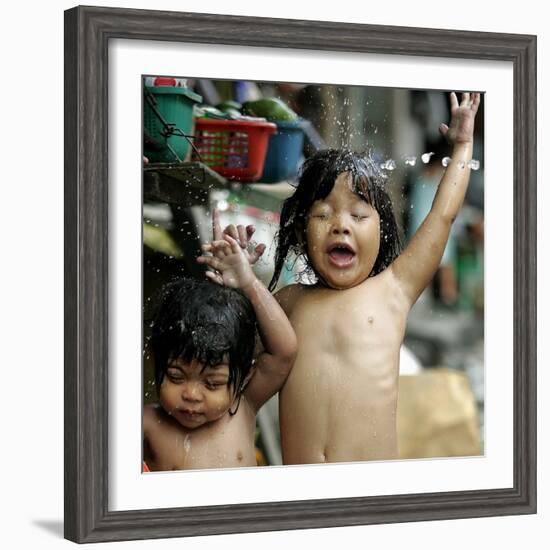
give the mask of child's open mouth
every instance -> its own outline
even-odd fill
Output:
[[[327,252],[329,257],[330,263],[339,268],[345,268],[350,266],[353,262],[355,256],[355,252],[351,246],[345,243],[336,243],[328,246]]]

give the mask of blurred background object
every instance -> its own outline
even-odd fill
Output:
[[[188,77],[150,77],[144,79],[143,190],[143,265],[144,403],[156,400],[152,365],[147,344],[160,286],[177,276],[204,277],[203,267],[195,263],[201,244],[211,239],[211,214],[213,207],[219,208],[222,226],[230,223],[256,226],[252,246],[263,241],[268,248],[256,266],[257,275],[266,285],[271,277],[281,204],[294,190],[296,176],[303,160],[319,149],[343,146],[360,152],[369,148],[388,176],[388,189],[405,243],[412,236],[428,212],[450,151],[438,132],[439,123],[449,121],[448,92],[315,84],[205,80]],[[401,353],[398,423],[400,453],[403,458],[479,455],[484,453],[484,282],[483,271],[484,213],[483,188],[484,112],[476,117],[474,157],[482,168],[473,170],[465,203],[456,221],[437,275],[410,312],[404,344]],[[281,464],[276,396],[260,410],[257,423],[258,462],[262,464]],[[297,281],[305,268],[298,259],[288,260],[278,287]]]

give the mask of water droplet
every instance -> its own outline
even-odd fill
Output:
[[[374,320],[375,319],[371,316],[369,316],[367,320],[368,320],[368,322],[372,324]]]
[[[464,161],[460,161],[458,162],[458,166],[460,169],[464,169],[465,165],[465,162]]]
[[[475,171],[479,169],[480,167],[480,162],[477,160],[473,159],[468,162],[468,167],[473,170]]]
[[[417,157],[415,156],[405,156],[404,159],[405,164],[411,166],[415,166],[415,165],[417,161]]]
[[[431,152],[428,152],[430,153],[425,153],[421,155],[421,159],[424,164],[426,164],[430,162],[430,159],[433,154],[435,153]]]
[[[446,167],[450,164],[451,160],[451,158],[449,157],[444,157],[441,161],[442,166]]]
[[[393,159],[389,159],[380,165],[380,168],[383,170],[393,171],[396,168],[396,164],[394,160]]]

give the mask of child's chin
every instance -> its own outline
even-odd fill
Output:
[[[208,422],[204,417],[193,418],[187,415],[181,413],[176,415],[177,421],[178,419],[179,424],[185,428],[190,430],[198,428],[202,426]]]
[[[342,277],[327,277],[323,279],[322,284],[336,290],[344,290],[355,287],[363,282],[367,278],[363,278],[351,277],[345,273]]]
[[[350,288],[352,288],[358,285],[356,283],[352,284],[330,284],[329,287],[335,290],[346,290]]]
[[[202,427],[207,422],[191,422],[184,420],[179,419],[179,424],[184,428],[188,430],[193,430]]]

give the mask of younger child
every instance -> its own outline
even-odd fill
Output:
[[[399,237],[391,203],[384,186],[384,177],[374,160],[348,151],[327,150],[319,152],[304,163],[295,194],[285,201],[281,214],[274,275],[269,288],[274,288],[290,250],[301,256],[318,281],[313,285],[294,284],[283,288],[275,294],[296,331],[298,352],[294,366],[280,394],[280,419],[283,459],[286,464],[294,464],[397,458],[396,412],[398,391],[399,354],[410,309],[433,276],[440,262],[452,224],[462,204],[469,180],[475,116],[480,102],[479,94],[463,93],[461,103],[453,92],[450,97],[452,117],[450,127],[441,124],[440,131],[453,146],[451,159],[442,178],[430,212],[404,251],[399,255]],[[230,226],[223,231],[243,242],[244,229]]]
[[[159,403],[145,407],[143,421],[145,467],[152,471],[249,466],[256,466],[254,442],[256,413],[264,402],[281,388],[291,368],[296,352],[296,336],[283,311],[269,292],[254,276],[246,254],[230,236],[205,248],[213,253],[212,257],[198,259],[218,270],[209,276],[216,282],[182,279],[165,287],[162,304],[154,324],[151,341]],[[264,350],[253,362],[256,321]]]

